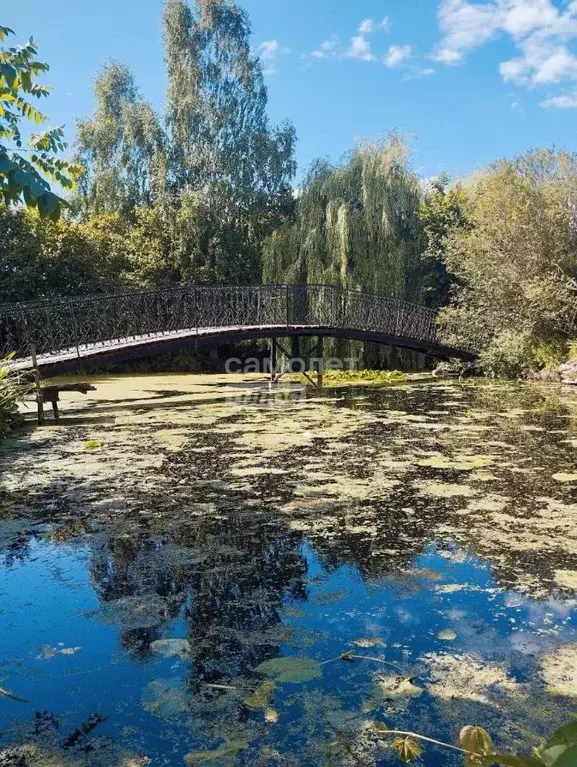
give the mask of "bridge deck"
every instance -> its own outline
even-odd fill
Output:
[[[267,325],[250,327],[238,326],[192,329],[148,334],[137,337],[115,339],[101,343],[87,344],[67,349],[55,354],[37,356],[37,368],[46,376],[76,371],[81,363],[103,364],[147,356],[152,353],[170,352],[187,345],[201,345],[232,342],[244,340],[292,336],[328,336],[400,346],[415,351],[430,354],[440,359],[460,358],[467,361],[473,361],[476,355],[462,350],[413,339],[355,330],[306,325],[292,326]],[[9,366],[16,372],[24,372],[34,369],[33,359],[29,356],[13,360]]]
[[[17,357],[10,363],[14,370],[25,371],[33,368],[32,347],[36,350],[37,366],[45,376],[77,369],[79,362],[116,362],[160,352],[172,352],[181,347],[194,344],[224,343],[248,339],[297,335],[330,336],[397,346],[429,354],[442,359],[454,357],[472,361],[476,355],[473,350],[461,348],[447,340],[459,336],[445,327],[441,338],[435,311],[391,297],[367,294],[328,285],[275,285],[245,286],[223,285],[191,285],[183,287],[43,301],[29,304],[17,304],[0,307],[0,355],[15,351]]]

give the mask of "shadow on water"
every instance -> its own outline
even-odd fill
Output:
[[[529,747],[564,720],[577,692],[568,666],[574,659],[577,585],[576,492],[572,483],[574,414],[562,401],[516,385],[431,385],[378,389],[349,388],[276,403],[217,395],[185,403],[113,401],[118,411],[96,452],[84,448],[88,424],[100,436],[92,407],[85,418],[67,417],[66,428],[26,435],[30,449],[4,454],[0,523],[2,648],[0,652],[0,684],[30,702],[0,697],[3,745],[27,744],[21,764],[48,764],[53,753],[66,765],[164,765],[196,764],[199,750],[215,750],[199,764],[326,765],[336,733],[366,764],[396,764],[386,742],[379,742],[369,725],[374,719],[452,740],[467,722],[487,727],[504,748]],[[424,765],[455,765],[453,757],[432,749],[424,755]],[[338,657],[347,650],[376,660],[341,661]],[[88,721],[97,722],[70,744],[70,735]],[[344,751],[331,764],[355,764]]]

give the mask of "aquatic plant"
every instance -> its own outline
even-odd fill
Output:
[[[574,721],[558,729],[552,736],[533,751],[532,755],[528,756],[496,752],[491,736],[484,728],[469,725],[461,728],[458,746],[451,744],[413,732],[400,730],[390,729],[382,722],[374,722],[374,733],[381,739],[394,736],[392,746],[403,763],[409,763],[419,759],[422,753],[421,743],[426,743],[463,754],[465,767],[536,767],[574,767],[577,763],[577,717]],[[350,756],[359,764],[363,764],[362,760],[356,757],[351,747],[340,732],[333,742],[337,747]]]
[[[398,370],[329,370],[324,373],[323,378],[325,384],[335,384],[353,382],[366,382],[368,381],[376,383],[400,383],[408,381],[408,375]]]

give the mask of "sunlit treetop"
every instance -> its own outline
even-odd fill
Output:
[[[8,48],[0,46],[0,199],[7,205],[18,205],[23,203],[29,208],[36,209],[41,216],[57,220],[65,201],[51,190],[51,183],[57,184],[66,191],[73,189],[82,171],[82,167],[67,162],[56,155],[66,150],[62,127],[51,128],[39,133],[29,133],[25,149],[22,133],[25,120],[38,125],[47,121],[46,116],[32,105],[32,99],[41,99],[49,96],[50,88],[36,82],[37,77],[48,71],[50,66],[37,60],[37,47],[31,38],[26,44]],[[7,27],[0,26],[0,44],[15,33]]]

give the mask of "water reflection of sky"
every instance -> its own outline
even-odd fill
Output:
[[[235,494],[185,487],[170,517],[140,519],[142,509],[160,508],[166,499],[150,491],[129,520],[101,518],[75,529],[69,505],[62,520],[50,495],[50,514],[38,513],[19,528],[13,521],[0,522],[6,541],[0,577],[0,686],[30,701],[23,703],[0,695],[0,745],[34,741],[43,755],[56,752],[76,765],[132,767],[147,755],[153,765],[183,765],[186,753],[241,743],[242,748],[198,763],[262,765],[325,765],[335,734],[346,738],[354,752],[376,765],[397,763],[386,748],[375,752],[365,727],[374,720],[454,741],[463,724],[485,725],[503,747],[531,746],[566,719],[570,699],[548,694],[541,667],[542,658],[575,641],[577,610],[573,591],[551,587],[551,573],[574,567],[562,544],[544,567],[540,552],[484,549],[465,519],[455,541],[437,532],[451,526],[464,501],[449,497],[422,498],[403,480],[383,507],[381,497],[353,497],[342,509],[339,497],[328,497],[325,515],[334,515],[334,528],[322,531],[298,494],[293,495],[285,475],[259,475],[250,491],[244,473]],[[531,464],[533,473],[501,474],[485,495],[498,493],[528,510],[552,489],[536,472],[550,474],[568,464],[568,412],[532,407],[514,429],[501,419],[490,437],[508,458],[490,469],[497,474]],[[318,677],[301,683],[278,682],[266,705],[278,713],[278,721],[265,721],[264,712],[245,703],[262,679],[253,669],[280,656],[306,657],[320,664]],[[410,390],[393,394],[341,394],[336,407],[398,412],[400,404],[413,415],[444,420],[438,396]],[[322,456],[315,445],[302,461],[339,462],[356,482],[371,451],[389,449],[371,421],[346,456]],[[168,459],[169,472],[203,470],[204,481],[221,481],[199,452],[184,457],[176,453]],[[497,408],[491,394],[466,395],[462,409],[476,408],[476,423],[493,422]],[[463,471],[420,467],[411,474],[411,481],[463,482]],[[190,641],[190,657],[165,656],[150,649],[154,641],[184,637]],[[107,719],[65,749],[67,736],[97,712]],[[419,428],[407,433],[393,418],[398,462],[408,450],[401,440],[419,438]],[[455,763],[447,754],[429,749],[422,760],[430,767]],[[216,504],[210,520],[192,513],[205,494]],[[273,509],[300,502],[298,524]],[[430,429],[426,450],[446,452],[446,447]],[[565,487],[557,502],[572,503],[573,489]],[[398,694],[398,684],[410,678],[411,695]],[[211,444],[211,427],[194,445]],[[340,660],[345,650],[369,659]],[[514,409],[511,403],[497,393],[501,410]],[[518,589],[519,571],[532,575]],[[33,724],[37,711],[51,713],[59,724],[45,714]],[[345,752],[331,763],[349,764]],[[400,545],[398,533],[411,529]]]

